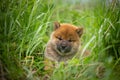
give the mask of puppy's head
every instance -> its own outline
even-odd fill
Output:
[[[81,36],[83,32],[83,28],[79,28],[73,25],[69,24],[61,24],[57,22],[55,22],[54,25],[54,30],[51,36],[51,40],[50,40],[53,47],[56,51],[58,54],[63,55],[75,54],[77,51],[79,47],[79,39]]]

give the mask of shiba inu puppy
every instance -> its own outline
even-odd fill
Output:
[[[44,58],[48,60],[45,62],[48,62],[44,64],[47,64],[48,63],[49,65],[48,61],[57,62],[61,62],[61,61],[65,62],[70,59],[73,58],[73,57],[77,52],[80,45],[80,37],[82,36],[83,32],[83,28],[81,27],[77,27],[71,24],[67,24],[67,23],[60,24],[59,22],[55,22],[54,25],[54,30],[51,35],[46,47],[44,56],[46,57]]]

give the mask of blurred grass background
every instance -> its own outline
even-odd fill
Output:
[[[83,53],[85,49],[89,49],[91,53],[91,55],[87,57],[83,58],[81,55],[79,59],[74,59],[74,58],[70,61],[69,62],[67,66],[63,66],[62,62],[59,67],[54,70],[52,76],[49,78],[52,80],[116,80],[120,79],[120,43],[120,1],[118,0],[62,0],[8,0],[1,0],[0,5],[0,80],[42,80],[42,79],[46,73],[47,74],[48,73],[43,70],[44,65],[43,62],[44,57],[43,56],[45,47],[48,40],[49,40],[50,34],[52,31],[53,26],[53,22],[58,21],[62,23],[70,23],[79,26],[83,26],[84,28],[84,34],[82,37],[82,43]]]

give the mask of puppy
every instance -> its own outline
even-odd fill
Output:
[[[83,28],[74,26],[74,25],[69,24],[65,23],[61,24],[59,22],[55,22],[54,25],[54,30],[51,35],[46,47],[44,57],[45,55],[45,64],[46,64],[52,67],[53,66],[55,65],[52,63],[57,62],[63,62],[61,61],[65,62],[74,57],[74,56],[77,52],[79,48],[80,44],[80,37],[82,36],[83,32]]]

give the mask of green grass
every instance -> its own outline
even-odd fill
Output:
[[[82,57],[82,55],[78,58],[73,58],[73,59],[69,61],[68,65],[66,66],[62,63],[54,70],[52,75],[50,76],[51,80],[118,80],[120,75],[119,71],[120,71],[119,67],[120,65],[120,2],[117,1],[119,0],[113,0],[113,2],[109,3],[108,0],[100,1],[102,0],[93,0],[93,2],[89,1],[85,3],[82,3],[83,0],[28,0],[3,0],[0,4],[0,53],[0,72],[1,76],[0,79],[7,78],[5,79],[12,80],[41,80],[44,75],[48,73],[43,70],[44,65],[43,62],[44,56],[43,56],[47,41],[48,41],[53,28],[53,24],[56,20],[62,23],[70,23],[75,25],[84,27],[84,33],[81,39],[82,43],[82,47],[83,49],[82,54],[86,49],[90,50],[91,54],[90,56],[86,57]],[[105,68],[105,72],[101,70],[99,72],[99,68],[102,68],[100,67]],[[100,78],[100,76],[101,72],[104,76],[105,77]]]

